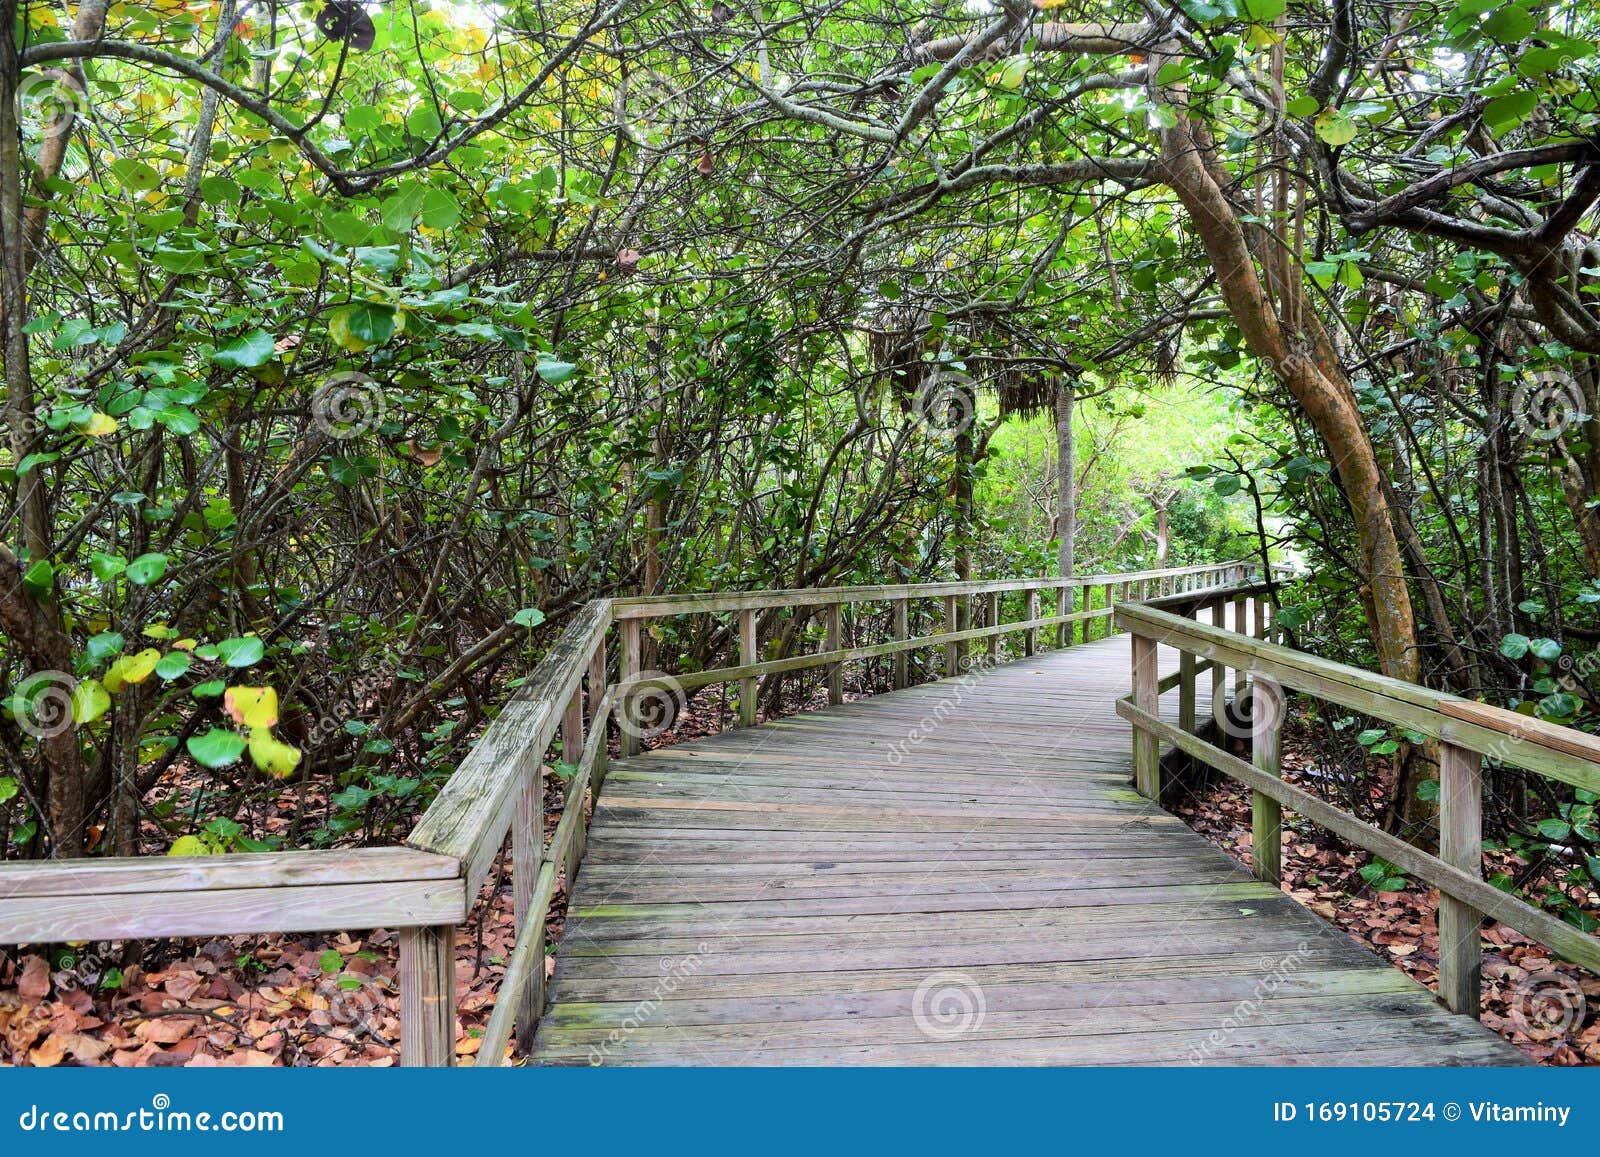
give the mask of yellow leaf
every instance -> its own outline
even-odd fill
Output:
[[[114,671],[120,683],[142,683],[153,673],[162,656],[162,651],[150,647],[133,655],[119,658],[108,672],[108,683]]]
[[[105,436],[114,433],[118,428],[118,422],[108,414],[96,412],[89,419],[79,426],[79,432],[89,437],[96,438]]]
[[[273,687],[255,687],[235,686],[227,689],[224,696],[224,709],[234,722],[252,729],[268,729],[278,722],[278,697]]]
[[[202,839],[193,835],[184,835],[174,841],[167,854],[171,856],[201,856],[210,854],[210,850]]]
[[[302,754],[299,749],[275,739],[266,728],[252,728],[248,744],[250,754],[257,767],[267,774],[279,779],[287,778],[299,764]]]
[[[72,696],[72,711],[73,721],[80,725],[90,723],[104,715],[111,705],[110,696],[99,681],[91,678],[82,680],[74,689]]]

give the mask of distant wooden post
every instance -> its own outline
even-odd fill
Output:
[[[1254,683],[1251,708],[1252,761],[1255,767],[1276,778],[1281,776],[1281,731],[1284,713],[1284,694],[1280,685],[1273,680],[1258,675]],[[1252,855],[1256,878],[1276,885],[1281,879],[1281,805],[1263,793],[1252,791]]]
[[[1037,591],[1031,589],[1026,592],[1026,607],[1025,618],[1030,621],[1039,618],[1039,597]],[[1038,629],[1034,627],[1027,629],[1024,633],[1024,656],[1033,656],[1038,648]]]
[[[1064,585],[1056,589],[1056,615],[1060,617],[1073,613],[1075,601],[1070,587]],[[1057,624],[1056,633],[1056,644],[1057,648],[1070,646],[1072,641],[1072,625],[1068,623]]]
[[[1153,715],[1159,713],[1159,697],[1157,663],[1157,646],[1154,639],[1135,633],[1130,636],[1132,643],[1132,694],[1134,705]],[[1142,795],[1152,800],[1159,799],[1160,789],[1159,749],[1156,735],[1136,725],[1133,732],[1133,763],[1135,788]]]
[[[624,619],[620,625],[622,647],[619,676],[620,681],[626,682],[640,673],[641,659],[641,628],[639,619]],[[621,751],[624,756],[636,755],[640,749],[636,699],[632,694],[626,694],[619,706],[621,717]]]
[[[958,596],[948,594],[945,598],[945,615],[944,628],[945,632],[955,632],[958,628]],[[960,648],[956,642],[946,643],[944,673],[946,677],[955,675],[958,671]]]
[[[898,641],[906,641],[909,637],[909,599],[902,598],[894,600],[893,608],[893,628],[894,638]],[[909,653],[904,650],[895,652],[893,684],[895,689],[903,689],[909,685]]]
[[[825,649],[830,651],[843,649],[842,633],[841,604],[833,603],[828,605],[825,612]],[[828,700],[831,705],[843,704],[843,663],[831,663],[827,668]]]
[[[1453,744],[1441,743],[1439,751],[1440,773],[1440,859],[1480,879],[1482,870],[1482,810],[1481,755]],[[1438,921],[1440,945],[1439,996],[1453,1012],[1476,1017],[1479,1011],[1482,963],[1481,939],[1482,913],[1466,903],[1441,893]]]
[[[740,666],[749,666],[757,663],[756,646],[756,612],[753,608],[739,611],[739,622]],[[740,681],[739,706],[739,725],[747,727],[756,723],[758,677],[748,676]]]
[[[456,1009],[453,926],[402,927],[399,931],[399,971],[401,1038],[401,1065],[413,1067],[439,1067],[453,1065],[455,1053]]]
[[[993,628],[999,625],[1001,598],[1000,592],[987,592],[984,596],[984,627]],[[997,632],[987,635],[985,642],[985,652],[988,663],[992,666],[998,662],[999,656],[1000,637]]]

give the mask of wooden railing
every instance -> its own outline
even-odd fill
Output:
[[[943,651],[942,673],[955,674],[967,645],[982,640],[993,657],[1004,634],[1020,633],[1029,655],[1052,628],[1057,646],[1113,632],[1117,616],[1139,599],[1229,595],[1272,581],[1258,562],[1228,563],[1117,575],[687,595],[592,601],[585,606],[479,739],[400,848],[0,864],[0,944],[398,928],[400,941],[401,1061],[409,1065],[451,1065],[456,1035],[455,930],[467,920],[509,832],[512,844],[515,940],[475,1063],[500,1064],[513,1031],[525,1046],[544,1007],[546,924],[559,882],[575,878],[584,855],[589,806],[605,783],[608,727],[618,729],[624,752],[638,750],[640,698],[663,686],[681,695],[716,682],[738,686],[738,724],[754,723],[759,680],[826,666],[830,702],[843,700],[843,663],[893,656],[892,685],[903,688],[914,678],[909,657],[923,648]],[[642,671],[642,625],[652,619],[709,614],[735,617],[739,663],[670,677]],[[821,613],[823,649],[769,660],[759,659],[758,616],[770,614],[769,636],[783,614]],[[546,755],[558,741],[562,761],[576,768],[564,784],[561,817],[548,843],[543,839]],[[845,608],[887,603],[890,639],[846,646]],[[944,629],[913,635],[915,612],[931,601]],[[620,637],[616,683],[608,683],[608,636],[614,624]],[[1004,618],[1006,596],[1021,597],[1021,619]],[[1048,593],[1055,613],[1040,614],[1040,598]]]
[[[1281,809],[1288,809],[1439,889],[1439,995],[1453,1011],[1474,1016],[1479,1012],[1482,919],[1489,915],[1591,971],[1600,972],[1600,941],[1482,879],[1482,768],[1485,757],[1592,791],[1600,791],[1600,739],[1569,728],[1308,655],[1271,641],[1270,601],[1250,600],[1256,609],[1254,629],[1244,630],[1244,616],[1236,611],[1235,628],[1196,621],[1201,612],[1237,603],[1237,596],[1205,596],[1117,608],[1116,623],[1132,635],[1132,694],[1118,703],[1118,712],[1133,725],[1135,785],[1147,798],[1160,799],[1161,787],[1160,745],[1167,744],[1251,788],[1254,872],[1261,880],[1277,883],[1281,874]],[[1436,740],[1439,769],[1439,854],[1432,855],[1279,778],[1286,693],[1290,691],[1338,705]],[[1248,729],[1252,759],[1247,762],[1197,734],[1196,676],[1209,669],[1225,697],[1231,671],[1237,704],[1230,723],[1236,731]],[[1159,696],[1175,687],[1180,692],[1179,723],[1175,726],[1159,718]],[[1158,680],[1159,646],[1178,650],[1179,672]],[[1240,695],[1249,700],[1248,722],[1241,725]]]

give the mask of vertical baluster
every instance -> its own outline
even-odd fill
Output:
[[[741,666],[751,666],[757,662],[757,641],[756,637],[757,613],[753,608],[739,611],[739,662]],[[746,727],[755,725],[757,713],[758,677],[752,675],[741,678],[739,697],[739,724]]]
[[[1255,767],[1275,777],[1281,775],[1281,729],[1284,713],[1284,695],[1281,686],[1269,678],[1258,676],[1254,681],[1251,700],[1252,761]],[[1252,854],[1256,878],[1275,885],[1281,879],[1281,804],[1262,793],[1252,791]]]
[[[641,621],[637,619],[625,619],[619,624],[622,644],[620,659],[619,681],[625,682],[640,674],[641,654]],[[636,696],[627,693],[619,704],[622,754],[626,757],[637,754],[640,747]]]
[[[1074,601],[1071,588],[1064,585],[1056,588],[1056,615],[1060,617],[1073,613]],[[1072,641],[1072,627],[1070,623],[1060,623],[1056,629],[1056,644],[1058,648],[1069,646]]]
[[[1025,618],[1029,621],[1039,618],[1039,596],[1036,590],[1031,589],[1026,592],[1025,607]],[[1027,629],[1024,633],[1024,656],[1032,656],[1038,651],[1038,628],[1033,627]]]
[[[893,608],[893,632],[895,640],[904,641],[909,638],[909,600],[905,598],[894,599]],[[903,689],[909,685],[909,653],[903,649],[894,654],[894,689]]]
[[[1482,877],[1482,760],[1479,753],[1444,742],[1440,746],[1440,859],[1476,877]],[[1460,900],[1441,894],[1438,922],[1440,942],[1439,996],[1453,1012],[1476,1017],[1479,1011],[1482,962],[1481,939],[1482,913]]]
[[[826,650],[835,651],[843,648],[843,641],[841,619],[843,606],[839,603],[832,603],[827,608],[825,614],[826,637],[824,645]],[[843,663],[831,663],[827,669],[828,700],[831,705],[843,704]]]
[[[1157,644],[1153,638],[1136,633],[1131,635],[1132,661],[1132,691],[1134,704],[1149,714],[1159,714],[1159,699],[1157,665]],[[1137,725],[1133,732],[1133,764],[1135,789],[1150,800],[1159,798],[1160,784],[1159,751],[1156,735]]]
[[[401,1027],[401,1064],[405,1066],[447,1067],[455,1062],[456,1010],[454,956],[454,927],[442,926],[405,927],[399,930],[399,972]]]
[[[987,592],[984,596],[984,627],[991,629],[998,626],[1000,620],[1002,595],[998,592]],[[985,644],[985,653],[990,666],[995,665],[999,659],[1000,634],[992,633],[987,636]]]
[[[958,631],[958,595],[947,595],[945,599],[945,610],[944,631],[948,633]],[[950,642],[945,645],[944,675],[947,677],[955,675],[959,667],[960,645],[955,642]]]

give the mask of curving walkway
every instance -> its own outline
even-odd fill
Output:
[[[850,1064],[1516,1064],[1523,1056],[1473,1020],[1450,1014],[1424,989],[1273,888],[1254,881],[1224,853],[1130,789],[1130,731],[1112,710],[1129,681],[1128,639],[1119,637],[1009,663],[984,674],[942,681],[620,760],[608,774],[557,957],[557,969],[532,1055],[537,1063],[717,1065]]]

